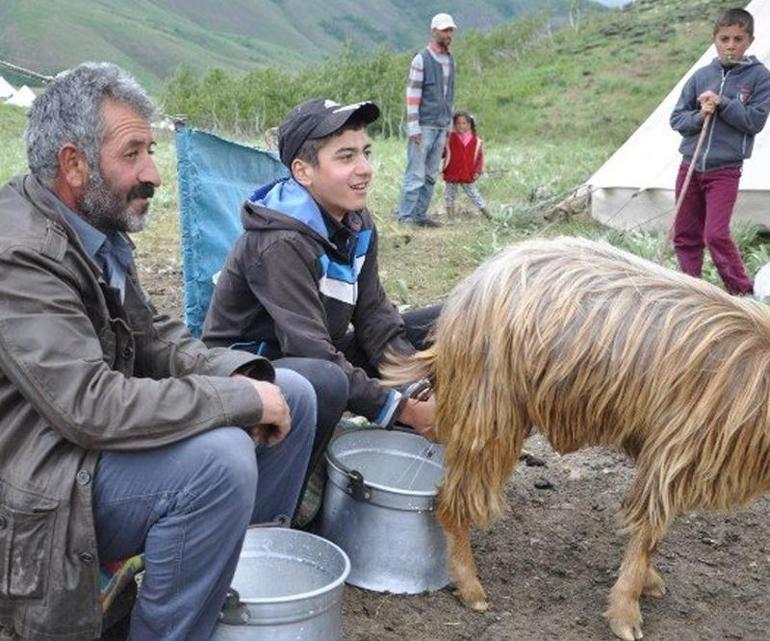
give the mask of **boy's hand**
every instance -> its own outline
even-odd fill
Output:
[[[700,105],[700,110],[703,115],[712,114],[716,111],[720,101],[718,94],[712,91],[708,90],[698,96],[697,100]]]
[[[700,113],[704,116],[714,114],[717,108],[717,103],[710,101],[706,101],[701,104]]]
[[[435,421],[435,401],[434,397],[430,397],[427,401],[420,401],[411,399],[406,402],[398,417],[398,421],[409,426],[422,436],[431,441],[435,442],[435,436],[433,432],[433,425]]]

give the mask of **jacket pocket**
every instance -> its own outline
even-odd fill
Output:
[[[7,504],[0,504],[0,597],[15,599],[38,599],[44,597],[50,564],[52,534],[55,521],[55,508],[49,504],[39,508],[27,509],[17,509]]]

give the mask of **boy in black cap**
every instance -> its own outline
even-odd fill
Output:
[[[401,316],[389,300],[379,279],[377,260],[377,230],[365,204],[374,171],[369,159],[371,146],[365,127],[379,117],[380,109],[371,101],[344,106],[329,100],[313,99],[296,106],[279,126],[279,155],[292,176],[257,189],[241,213],[245,232],[237,242],[220,274],[204,328],[204,340],[211,345],[237,346],[273,358],[302,356],[334,362],[344,370],[349,384],[348,409],[380,425],[389,425],[396,419],[422,433],[431,431],[435,410],[433,400],[401,402],[401,395],[374,378],[387,349],[410,353],[421,347],[439,308],[431,307]],[[323,393],[319,392],[319,409],[324,405]]]

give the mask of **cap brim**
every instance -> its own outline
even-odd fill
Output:
[[[318,124],[306,138],[311,139],[322,138],[331,134],[338,130],[348,122],[352,117],[357,116],[362,120],[363,124],[367,125],[377,120],[381,113],[379,107],[373,102],[367,101],[350,105],[338,107]]]

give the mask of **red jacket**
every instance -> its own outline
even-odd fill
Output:
[[[482,140],[472,133],[468,144],[464,145],[458,133],[453,130],[449,136],[445,154],[443,174],[445,182],[464,183],[472,183],[483,172],[483,155]]]

